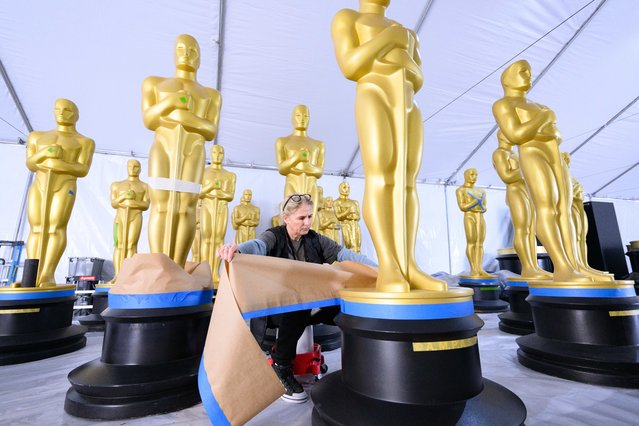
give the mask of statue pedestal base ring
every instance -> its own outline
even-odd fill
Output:
[[[342,312],[337,321],[343,333],[342,358],[342,370],[329,374],[314,386],[311,397],[315,406],[312,415],[312,425],[350,425],[422,424],[426,421],[433,424],[523,424],[526,417],[526,408],[517,396],[502,386],[482,378],[477,340],[477,333],[484,323],[474,314],[470,290],[465,289],[452,289],[444,292],[413,291],[408,293],[381,293],[368,290],[344,290],[340,291]]]
[[[175,411],[195,405],[200,401],[197,383],[198,370],[211,313],[212,289],[208,291],[135,295],[109,295],[109,308],[102,313],[106,326],[101,357],[72,370],[67,376],[72,386],[67,392],[64,409],[67,413],[79,417],[97,419],[122,419]],[[169,300],[181,302],[178,307],[166,307]]]
[[[105,322],[101,315],[108,307],[108,292],[114,284],[97,284],[93,296],[93,306],[91,314],[79,318],[78,320],[81,325],[88,327],[89,331],[105,331]]]
[[[531,308],[529,304],[526,300],[529,294],[528,281],[524,279],[516,278],[507,278],[507,284],[506,291],[509,297],[510,311],[499,314],[499,329],[510,334],[525,335],[532,333],[535,331]]]
[[[480,312],[484,313],[491,312],[501,312],[508,309],[508,303],[500,299],[500,289],[497,277],[477,278],[461,275],[459,282],[459,286],[473,289],[473,304],[476,312]]]
[[[529,285],[530,295],[527,300],[531,304],[536,333],[517,338],[519,362],[524,366],[543,373],[571,380],[594,384],[630,388],[639,388],[639,301],[630,282],[599,283],[589,286],[566,283],[531,281]]]
[[[72,325],[73,305],[76,299],[75,292],[75,286],[65,286],[20,288],[0,287],[0,365],[6,365],[34,361],[72,352],[86,346],[86,328],[82,326]]]

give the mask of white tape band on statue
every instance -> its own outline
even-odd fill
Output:
[[[171,191],[191,193],[198,194],[200,193],[201,184],[194,182],[187,181],[176,179],[167,178],[159,177],[148,177],[147,181],[151,188],[158,190],[162,190]]]

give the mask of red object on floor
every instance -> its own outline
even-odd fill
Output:
[[[314,342],[313,352],[297,354],[293,362],[293,375],[302,375],[309,374],[319,376],[327,372],[327,368],[324,362],[324,357],[321,353],[321,346]],[[273,364],[272,358],[268,359],[269,364]]]

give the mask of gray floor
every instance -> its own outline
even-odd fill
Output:
[[[583,384],[550,377],[527,369],[519,365],[516,359],[516,336],[500,332],[497,326],[498,319],[496,314],[482,314],[485,325],[479,334],[482,368],[484,376],[507,387],[518,395],[526,404],[528,411],[527,425],[639,425],[639,391]],[[0,367],[0,424],[15,425],[82,425],[99,423],[105,425],[208,425],[208,419],[201,404],[179,412],[130,420],[99,422],[72,417],[63,411],[65,394],[69,386],[66,376],[75,367],[100,356],[103,333],[87,333],[88,342],[86,347],[73,353],[35,362]],[[278,400],[252,420],[249,425],[282,425],[301,426],[310,424],[312,404],[289,404]],[[330,372],[340,368],[340,350],[324,353]]]

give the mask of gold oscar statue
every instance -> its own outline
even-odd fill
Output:
[[[540,268],[537,262],[535,222],[535,213],[524,181],[520,169],[517,154],[513,151],[514,145],[507,140],[500,130],[497,135],[498,141],[498,149],[494,151],[492,158],[494,167],[502,181],[506,184],[506,202],[509,208],[514,231],[513,245],[522,266],[521,279],[528,279],[545,280],[552,279],[552,274]]]
[[[578,252],[575,232],[571,217],[572,185],[569,170],[562,160],[559,150],[561,135],[556,126],[556,117],[554,112],[547,107],[528,100],[525,95],[531,86],[531,69],[528,61],[520,60],[508,66],[501,76],[501,81],[504,91],[504,96],[493,104],[493,114],[500,129],[508,140],[519,146],[519,158],[521,170],[536,213],[537,236],[547,251],[554,265],[554,282],[569,282],[592,283],[596,281],[612,281],[611,277],[602,273],[593,273],[580,266],[577,261]]]
[[[149,155],[149,178],[151,205],[149,228],[150,249],[152,253],[164,253],[183,268],[194,238],[195,228],[195,212],[205,164],[205,141],[213,139],[217,132],[222,98],[218,91],[200,85],[196,80],[196,72],[200,64],[200,47],[193,37],[184,34],[177,37],[175,48],[175,59],[176,71],[174,77],[148,77],[143,81],[142,96],[143,121],[146,127],[156,133]]]
[[[323,142],[308,137],[307,132],[310,116],[308,107],[304,105],[298,105],[293,109],[292,120],[294,131],[290,135],[278,138],[275,145],[276,157],[279,173],[286,177],[284,193],[285,197],[295,194],[309,194],[314,202],[313,207],[313,216],[312,229],[317,229],[317,206],[318,194],[316,181],[324,174],[324,146]]]
[[[339,232],[340,226],[333,207],[333,197],[323,197],[323,208],[318,212],[319,220],[319,233],[333,240],[338,244],[340,244],[340,237]]]
[[[200,195],[202,199],[201,231],[202,237],[201,243],[202,259],[208,261],[212,269],[213,283],[219,283],[219,268],[221,259],[215,255],[218,247],[222,245],[226,234],[228,219],[228,203],[233,200],[235,193],[236,174],[225,170],[222,166],[224,155],[224,148],[220,145],[212,145],[211,150],[211,165],[205,169],[202,189]]]
[[[96,144],[93,140],[77,132],[75,125],[79,118],[78,108],[71,100],[59,99],[55,103],[55,118],[57,125],[56,129],[49,131],[35,131],[30,133],[27,139],[27,167],[35,174],[35,178],[28,192],[28,218],[30,230],[27,242],[27,258],[39,260],[36,282],[37,287],[55,286],[54,272],[65,249],[67,240],[66,231],[76,197],[77,178],[88,174]]]
[[[113,260],[115,276],[119,273],[123,261],[137,253],[137,246],[143,222],[142,212],[149,208],[149,196],[148,185],[139,179],[141,169],[140,162],[136,160],[129,160],[127,163],[128,179],[112,183],[110,190],[112,207],[117,210],[114,222],[114,247]]]
[[[571,205],[571,212],[572,222],[575,229],[577,244],[576,260],[580,267],[592,273],[597,273],[609,275],[609,273],[597,270],[589,266],[587,254],[587,243],[586,239],[588,230],[588,220],[583,206],[584,200],[584,194],[583,187],[577,179],[571,176],[571,180],[573,192],[573,197]],[[562,159],[564,160],[566,167],[570,168],[570,154],[567,152],[562,152]]]
[[[274,227],[280,226],[283,225],[283,222],[281,218],[281,215],[278,213],[271,218],[271,226]]]
[[[414,96],[422,87],[423,79],[417,34],[384,16],[389,0],[361,0],[359,11],[344,9],[338,12],[333,19],[331,32],[338,65],[346,78],[357,82],[356,97],[356,122],[361,155],[365,171],[364,219],[373,241],[379,261],[377,289],[384,292],[408,292],[412,289],[447,290],[446,282],[430,277],[418,268],[414,253],[419,219],[419,202],[416,189],[416,178],[421,165],[423,142],[423,126],[421,113],[414,100]],[[336,199],[334,206],[339,219],[340,213]]]
[[[466,249],[466,254],[470,264],[471,270],[467,278],[494,278],[494,276],[485,272],[482,267],[484,251],[483,245],[486,234],[486,227],[483,215],[487,210],[486,197],[485,190],[474,187],[477,180],[478,173],[476,169],[471,168],[464,171],[464,184],[456,190],[456,197],[459,209],[464,213],[464,226],[467,244]]]
[[[335,214],[341,226],[344,245],[345,247],[358,253],[360,252],[361,242],[361,230],[359,225],[360,213],[359,203],[355,200],[349,198],[350,190],[350,185],[345,180],[338,187],[340,197],[333,201],[333,205]]]
[[[202,199],[199,199],[196,205],[196,218],[195,233],[194,238],[191,249],[192,257],[191,261],[197,263],[202,262],[201,251],[201,217]]]
[[[259,224],[260,216],[260,209],[251,203],[252,195],[252,190],[248,189],[244,191],[240,201],[241,203],[234,208],[232,215],[232,223],[233,227],[236,231],[236,236],[235,240],[237,244],[256,238],[256,228]]]

